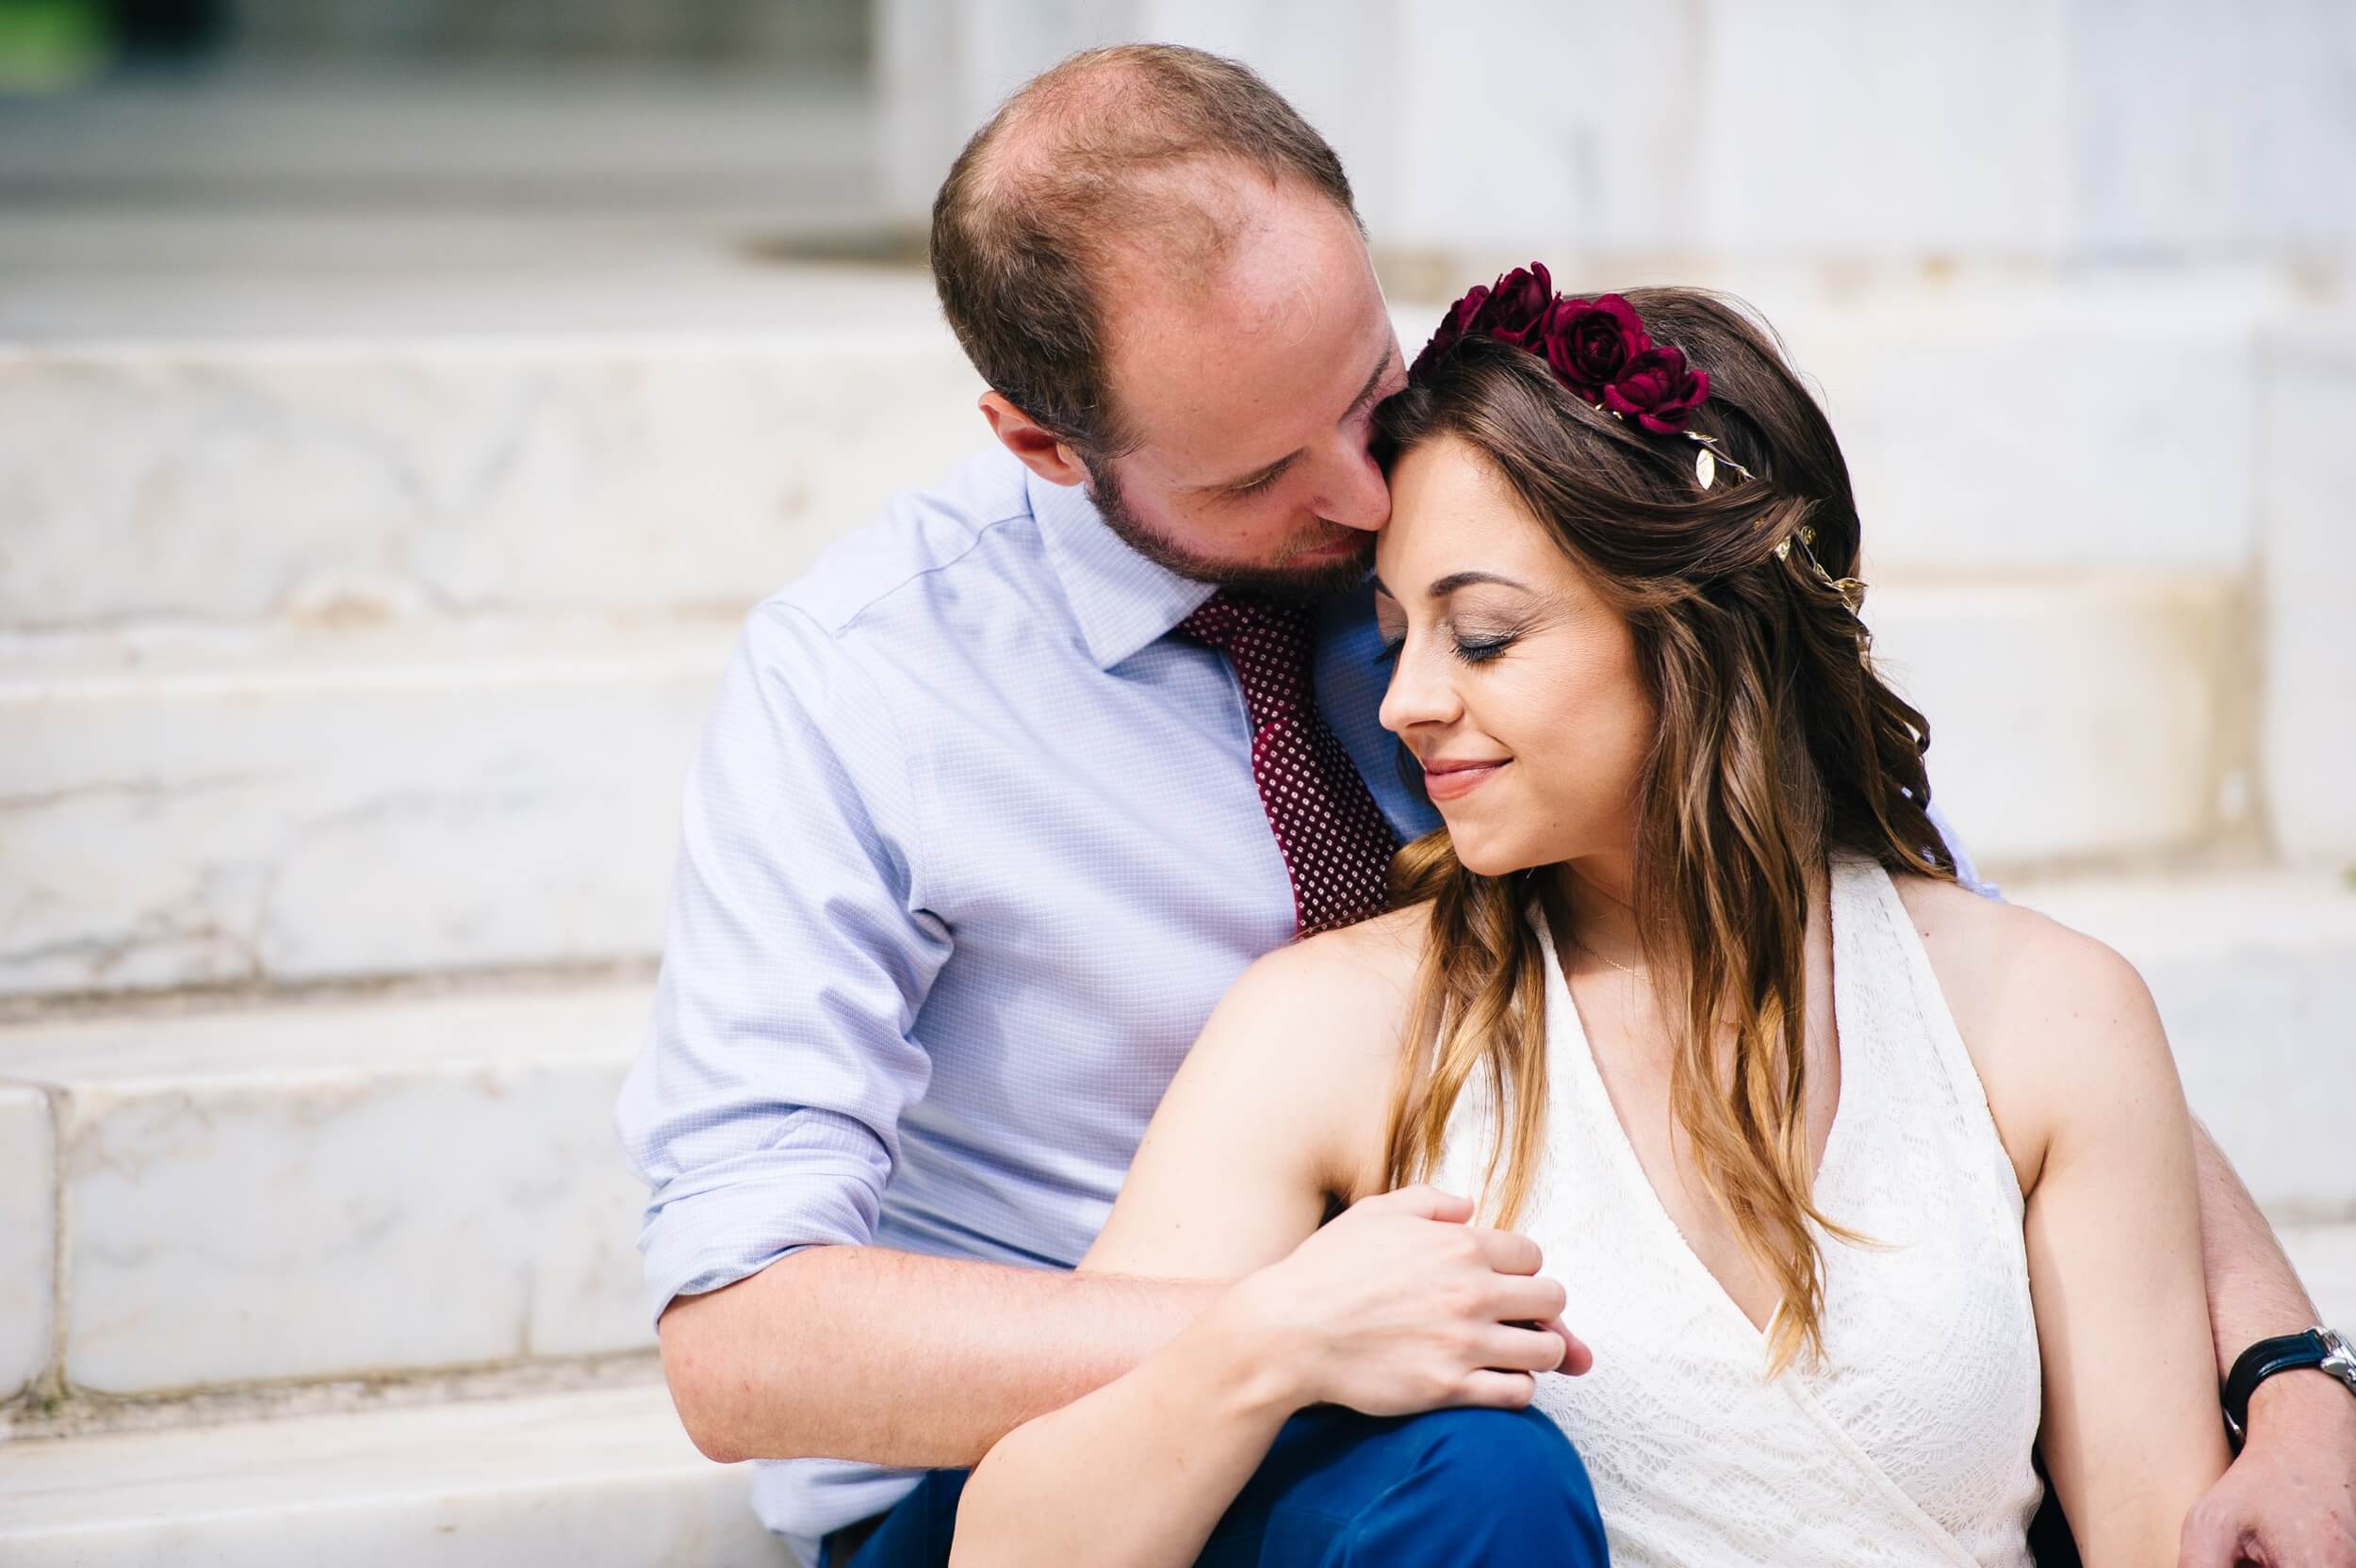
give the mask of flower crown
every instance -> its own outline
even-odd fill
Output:
[[[1533,261],[1528,269],[1515,268],[1490,286],[1476,286],[1454,303],[1410,368],[1410,380],[1422,382],[1436,358],[1465,335],[1485,335],[1539,356],[1566,389],[1595,408],[1655,434],[1682,435],[1698,446],[1694,477],[1703,489],[1711,487],[1721,466],[1750,481],[1751,471],[1717,450],[1717,437],[1689,429],[1692,417],[1709,397],[1710,375],[1690,366],[1681,349],[1653,342],[1633,306],[1616,292],[1587,300],[1555,293],[1545,264]],[[1854,610],[1862,599],[1865,584],[1853,578],[1832,579],[1813,555],[1813,529],[1803,526],[1797,535],[1808,566]],[[1772,552],[1778,561],[1789,559],[1793,538],[1786,536]]]
[[[1411,376],[1422,371],[1438,353],[1467,334],[1490,336],[1543,358],[1564,386],[1592,406],[1635,422],[1653,433],[1685,433],[1693,414],[1708,398],[1710,375],[1689,367],[1682,350],[1652,342],[1634,308],[1617,293],[1591,300],[1557,295],[1543,262],[1501,275],[1495,286],[1477,286],[1456,302],[1411,368]]]

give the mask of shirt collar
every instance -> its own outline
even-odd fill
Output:
[[[1026,494],[1049,560],[1088,649],[1101,670],[1109,670],[1172,629],[1216,591],[1211,584],[1188,579],[1138,554],[1108,527],[1082,486],[1057,485],[1025,470]]]

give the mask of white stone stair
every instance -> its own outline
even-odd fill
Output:
[[[736,629],[734,619],[620,623],[577,616],[438,625],[397,621],[367,628],[183,629],[24,638],[0,680],[0,821],[7,824],[12,875],[0,899],[0,997],[649,960],[658,947],[684,768]],[[1900,580],[1875,588],[1867,612],[1892,677],[1934,716],[1934,784],[1976,854],[2000,867],[2177,851],[2235,826],[2250,797],[2247,771],[2219,757],[2215,738],[2232,695],[2217,651],[2234,622],[2232,591],[2201,575],[2108,576],[2065,584]]]
[[[0,1549],[6,1563],[784,1563],[744,1508],[744,1476],[696,1457],[658,1386],[573,1388],[563,1380],[653,1375],[633,1237],[641,1198],[611,1144],[610,1101],[643,1027],[684,761],[739,614],[897,488],[925,482],[982,442],[973,381],[914,270],[810,264],[921,213],[949,153],[1016,76],[1089,38],[941,26],[958,0],[877,7],[877,90],[712,79],[234,75],[1,106],[0,255]],[[1373,223],[1427,295],[1485,271],[1427,248],[1539,246],[1575,288],[1673,274],[1749,297],[1783,330],[1842,433],[1868,531],[1869,619],[1890,674],[1931,715],[1938,792],[1982,859],[2026,898],[2115,942],[2151,978],[2194,1103],[2258,1191],[2331,1318],[2356,1323],[2356,1154],[2337,1111],[2356,1101],[2356,641],[2345,605],[2356,561],[2341,451],[2356,416],[2356,318],[2340,303],[2347,223],[2308,193],[2343,187],[2351,147],[2328,89],[2345,47],[2292,48],[2299,8],[2183,20],[1945,29],[1898,20],[1815,39],[1736,8],[1625,12],[1618,85],[1498,105],[1462,86],[1401,103],[1364,87],[1481,47],[1434,14],[1369,29],[1264,24],[1225,7],[1196,41],[1259,60],[1338,139]],[[1508,195],[1411,155],[1459,120],[1531,152]],[[1992,134],[1949,92],[1955,57],[1997,57],[2027,85],[2020,112]],[[1665,136],[1646,69],[1702,69],[1725,115]],[[2266,106],[2237,141],[2172,113],[2161,78]],[[1793,192],[1759,174],[1828,155],[1849,175]],[[1411,352],[1437,311],[1399,308]]]
[[[610,1122],[614,1095],[646,1027],[650,991],[642,982],[466,995],[303,1001],[210,1010],[154,1008],[114,1018],[22,1022],[0,1030],[0,1401],[24,1388],[86,1404],[253,1384],[369,1377],[642,1352],[654,1343],[634,1245],[645,1191],[621,1163]]]
[[[646,960],[658,949],[684,768],[736,629],[733,617],[716,622],[395,624],[354,631],[281,627],[24,638],[0,665],[0,823],[10,870],[0,894],[0,994],[121,992],[205,984],[285,984],[359,975]]]
[[[2217,574],[2108,572],[2004,580],[1897,571],[1871,586],[1863,611],[1879,671],[1929,719],[1933,743],[1927,758],[1934,795],[1977,860],[2003,871],[2076,863],[2135,864],[2247,830],[2252,792],[2247,761],[2223,731],[2239,689],[2232,652],[2239,629],[2238,590]]]
[[[0,467],[8,507],[8,549],[0,561],[0,629],[105,629],[142,622],[330,624],[485,614],[739,612],[897,489],[929,482],[988,437],[973,402],[979,389],[922,286],[902,275],[819,272],[732,301],[740,331],[533,334],[518,329],[351,335],[368,289],[341,298],[343,335],[312,343],[283,312],[277,333],[10,344],[0,321]],[[605,288],[639,286],[657,298],[708,292],[695,278],[606,276]],[[505,300],[518,312],[547,308],[544,295]]]
[[[232,246],[163,289],[128,243],[113,270],[41,263],[0,307],[0,1553],[6,1561],[782,1561],[743,1508],[742,1478],[695,1458],[657,1390],[526,1393],[499,1381],[518,1372],[652,1369],[634,1238],[642,1196],[612,1146],[610,1103],[644,1027],[684,764],[742,612],[895,489],[932,479],[982,442],[973,382],[913,273],[736,265],[644,249],[513,285],[531,236],[475,237],[474,272],[412,280],[307,260],[279,277]],[[2333,1109],[2356,1101],[2356,896],[2336,874],[2356,853],[2351,638],[2337,604],[2349,570],[2333,433],[2356,417],[2356,330],[2251,294],[2095,302],[2063,288],[1845,298],[1752,290],[1821,385],[1856,464],[1878,656],[1934,722],[1933,780],[1970,845],[2021,896],[2111,940],[2145,968],[2168,1021],[2190,1097],[2282,1230],[2329,1317],[2356,1322],[2356,1160]],[[415,1408],[304,1414],[352,1386],[407,1391]],[[54,225],[0,248],[81,243]],[[461,1378],[487,1379],[485,1396],[436,1403]],[[1399,311],[1411,349],[1434,312]]]
[[[2265,874],[2091,879],[2009,887],[2006,895],[2106,941],[2135,963],[2150,986],[2170,1036],[2190,1104],[2237,1167],[2261,1206],[2282,1222],[2309,1224],[2356,1222],[2356,1139],[2346,1112],[2356,1101],[2356,880],[2324,874]],[[2349,1299],[2342,1315],[2356,1318],[2356,1299]]]
[[[80,1407],[250,1387],[643,1353],[652,1341],[633,1244],[643,1195],[613,1146],[610,1106],[648,1016],[647,988],[628,983],[558,990],[287,1002],[196,1011],[152,1006],[113,1018],[25,1022],[0,1030],[0,1155],[14,1165],[0,1200],[0,1389],[32,1389]],[[2344,1290],[2356,1218],[2356,1170],[2342,1108],[2356,1101],[2356,889],[2326,876],[2269,875],[2111,879],[2014,887],[2010,894],[2109,940],[2139,965],[2160,1000],[2191,1101],[2268,1211],[2321,1266],[2317,1291]],[[2334,1307],[2356,1321],[2356,1293]],[[19,1426],[43,1429],[20,1401]]]
[[[506,1568],[524,1563],[618,1568],[793,1568],[794,1555],[757,1523],[747,1503],[748,1467],[713,1465],[692,1447],[659,1382],[617,1389],[244,1422],[233,1425],[0,1445],[0,1559],[17,1568]]]

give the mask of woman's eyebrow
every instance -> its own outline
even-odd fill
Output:
[[[1502,575],[1480,570],[1466,570],[1450,574],[1433,581],[1428,589],[1428,596],[1435,599],[1445,597],[1462,588],[1477,584],[1492,584],[1528,592],[1528,586]]]
[[[1464,587],[1480,584],[1503,586],[1525,592],[1530,591],[1526,584],[1499,574],[1478,570],[1464,570],[1443,577],[1431,584],[1427,592],[1431,598],[1442,598]],[[1379,596],[1396,600],[1398,596],[1377,574],[1370,579],[1372,587]]]

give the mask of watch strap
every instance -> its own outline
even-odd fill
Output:
[[[2225,1381],[2221,1397],[2229,1433],[2237,1449],[2246,1436],[2249,1400],[2261,1382],[2280,1372],[2321,1366],[2334,1352],[2321,1332],[2313,1329],[2299,1333],[2262,1340],[2250,1346],[2237,1358]]]

